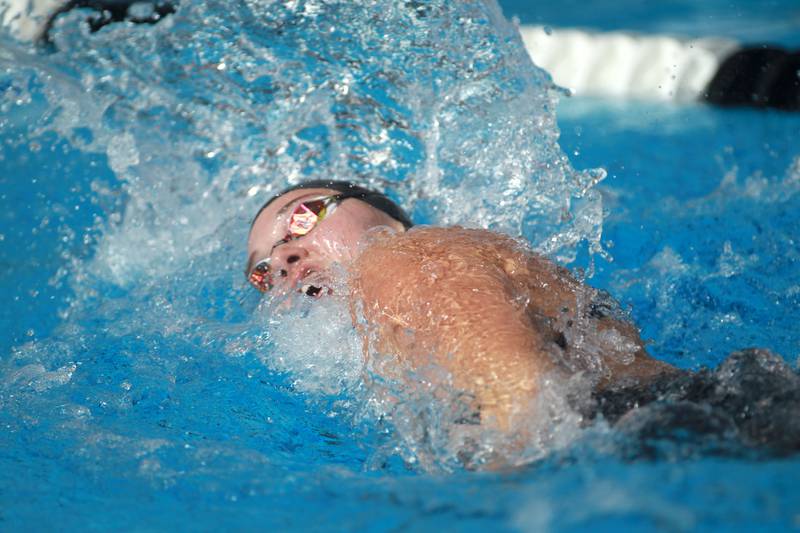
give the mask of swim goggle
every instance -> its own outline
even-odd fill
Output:
[[[363,198],[363,194],[350,194],[341,193],[303,201],[296,206],[289,217],[287,234],[275,244],[270,252],[270,256],[257,262],[247,275],[249,283],[262,292],[266,292],[274,286],[273,278],[270,268],[270,262],[272,253],[277,247],[290,241],[298,239],[306,235],[327,217],[331,215],[339,204],[347,198]],[[285,270],[280,273],[285,276]]]

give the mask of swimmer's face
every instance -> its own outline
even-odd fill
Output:
[[[248,253],[247,276],[261,261],[268,260],[269,272],[274,289],[281,292],[300,290],[312,295],[320,295],[322,287],[331,287],[326,277],[331,275],[331,268],[335,263],[347,269],[357,255],[361,243],[370,229],[381,226],[387,226],[397,231],[403,231],[402,224],[381,211],[360,200],[353,198],[344,199],[306,234],[283,242],[290,230],[291,217],[303,203],[337,194],[335,190],[318,188],[289,191],[266,207],[254,221],[248,240]]]

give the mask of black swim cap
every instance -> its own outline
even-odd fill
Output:
[[[321,188],[330,189],[343,194],[351,195],[388,215],[401,223],[407,229],[413,226],[413,222],[403,209],[382,193],[368,189],[348,181],[330,180],[309,180],[290,187],[277,194],[267,201],[259,210],[251,223],[251,227],[262,211],[273,202],[285,194],[295,190],[304,189]]]

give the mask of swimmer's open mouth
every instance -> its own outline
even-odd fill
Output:
[[[333,295],[333,290],[328,285],[327,278],[313,271],[309,271],[300,279],[303,279],[303,283],[298,290],[302,294],[317,299],[325,295]]]
[[[324,291],[323,287],[310,284],[305,284],[300,290],[300,292],[308,296],[312,297],[317,298],[321,297]]]

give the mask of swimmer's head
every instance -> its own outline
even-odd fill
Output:
[[[270,199],[257,213],[252,223],[248,240],[248,261],[245,273],[250,281],[263,292],[279,285],[283,290],[300,289],[311,295],[319,294],[322,287],[319,279],[334,264],[348,265],[355,258],[361,242],[370,229],[381,226],[400,232],[412,226],[412,222],[402,209],[383,194],[345,181],[319,180],[305,182],[287,189]]]

